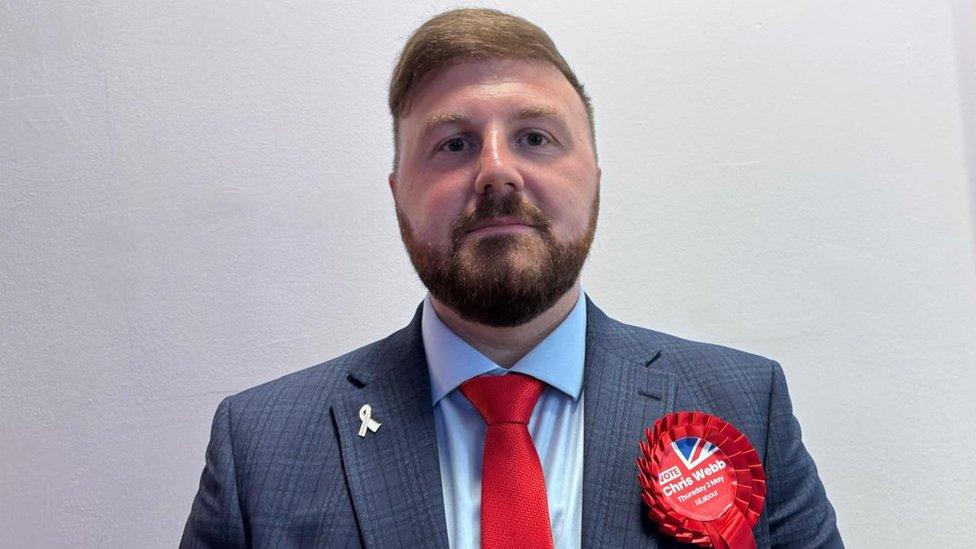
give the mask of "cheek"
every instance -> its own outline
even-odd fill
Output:
[[[566,184],[555,188],[544,197],[545,201],[541,206],[552,218],[555,231],[563,238],[577,238],[585,232],[588,227],[592,210],[593,201],[596,196],[596,187],[592,182],[567,180]]]
[[[566,206],[566,217],[569,230],[573,237],[577,237],[583,233],[588,225],[592,203],[591,199],[592,195],[580,192],[572,194]]]
[[[454,220],[463,208],[463,203],[451,193],[440,191],[434,188],[421,195],[415,195],[409,202],[409,207],[404,203],[404,210],[408,215],[415,238],[441,245],[449,242]]]

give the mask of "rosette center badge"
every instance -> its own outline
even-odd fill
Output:
[[[725,455],[717,446],[698,437],[684,437],[671,443],[662,460],[662,465],[665,469],[658,474],[658,479],[663,495],[672,506],[683,511],[686,516],[700,521],[715,520],[728,511],[734,501],[735,477]]]

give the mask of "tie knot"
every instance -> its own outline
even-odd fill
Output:
[[[487,425],[502,423],[518,423],[527,424],[539,397],[545,388],[545,383],[527,375],[516,373],[501,375],[487,375],[473,378],[461,384],[460,390],[479,412]]]

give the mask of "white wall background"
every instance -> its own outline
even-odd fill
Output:
[[[386,180],[392,154],[384,89],[396,53],[414,27],[450,3],[221,2],[128,0],[0,1],[0,547],[172,547],[176,544],[197,485],[213,410],[222,396],[311,365],[386,335],[408,321],[423,292],[400,245]],[[849,547],[965,546],[972,543],[976,482],[970,463],[976,448],[976,278],[974,217],[976,161],[976,9],[966,0],[659,2],[496,2],[547,28],[594,97],[604,181],[602,218],[584,285],[600,307],[622,320],[689,337],[735,346],[778,359],[787,371],[797,412]]]

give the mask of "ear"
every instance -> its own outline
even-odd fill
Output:
[[[391,193],[395,199],[396,198],[397,174],[396,169],[390,172],[388,179],[388,183]]]

